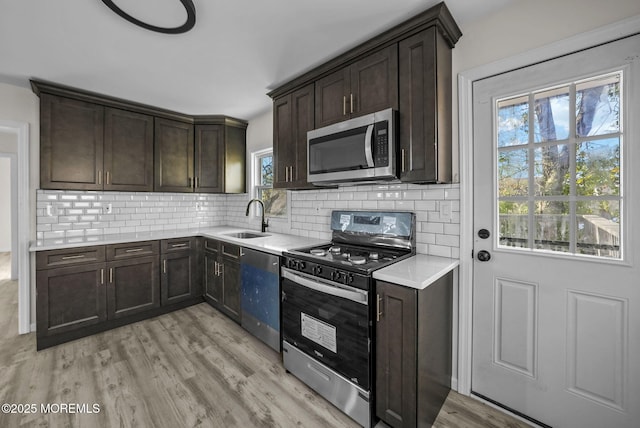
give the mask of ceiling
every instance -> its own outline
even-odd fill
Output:
[[[0,82],[29,87],[29,78],[36,78],[189,114],[223,114],[248,120],[267,110],[271,104],[267,91],[439,2],[435,0],[237,0],[230,1],[193,0],[196,10],[196,25],[190,32],[177,35],[155,33],[136,26],[116,15],[100,0],[0,0]],[[175,27],[184,23],[187,14],[179,0],[113,0],[116,5],[142,21],[159,26]],[[447,0],[447,5],[464,33],[464,25],[493,12],[515,0]]]

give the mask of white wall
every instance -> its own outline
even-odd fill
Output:
[[[0,156],[0,252],[11,252],[11,171],[10,158]]]
[[[537,0],[533,1],[519,0],[485,18],[461,27],[463,35],[453,50],[453,111],[454,159],[458,158],[458,102],[457,79],[458,73],[514,56],[520,55],[528,51],[546,46],[585,32],[635,16],[640,14],[640,0]],[[459,172],[457,163],[454,167],[454,173]]]

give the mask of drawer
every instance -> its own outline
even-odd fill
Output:
[[[158,241],[143,241],[139,242],[135,242],[106,245],[106,253],[107,261],[111,261],[127,259],[146,256],[158,255],[160,246]]]
[[[177,251],[192,250],[196,250],[196,237],[190,237],[188,238],[178,238],[162,240],[161,243],[161,251],[163,254]]]
[[[223,257],[231,258],[235,259],[239,259],[241,251],[241,247],[237,245],[224,242],[221,241],[220,246],[220,250]]]
[[[91,247],[84,247],[63,249],[57,250],[41,251],[36,253],[36,269],[40,270],[58,267],[100,262],[105,262],[105,246],[93,246]]]
[[[204,250],[208,251],[217,252],[218,250],[219,241],[218,241],[211,239],[206,239],[205,237],[204,242]]]

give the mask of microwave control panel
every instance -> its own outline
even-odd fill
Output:
[[[375,123],[374,128],[374,142],[373,147],[374,165],[377,167],[389,166],[389,129],[387,120]]]

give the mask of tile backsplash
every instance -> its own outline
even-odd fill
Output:
[[[37,239],[60,238],[107,234],[200,228],[226,225],[259,230],[260,224],[259,216],[245,216],[247,203],[252,198],[248,194],[228,195],[165,193],[63,191],[37,190]],[[460,214],[459,185],[429,185],[392,184],[356,186],[327,189],[289,192],[289,219],[270,219],[269,231],[330,240],[330,212],[336,209],[409,211],[416,212],[416,240],[418,253],[459,258]]]

